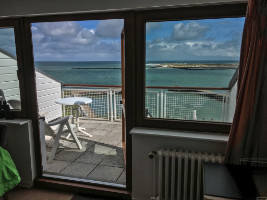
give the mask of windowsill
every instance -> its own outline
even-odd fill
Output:
[[[179,138],[190,139],[201,140],[219,142],[227,142],[229,138],[229,136],[216,133],[202,132],[182,131],[167,130],[161,129],[150,128],[138,127],[134,127],[130,132],[130,134],[135,135],[142,135],[153,136],[170,137]]]
[[[10,120],[4,119],[0,119],[0,123],[10,124],[23,125],[29,122],[29,120],[27,119],[8,119]]]

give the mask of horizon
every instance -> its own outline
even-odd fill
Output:
[[[235,59],[229,60],[231,59],[227,60],[216,60],[210,59],[212,60],[150,60],[146,61],[146,63],[153,62],[172,62],[170,63],[175,62],[206,62],[204,61],[209,62],[213,61],[222,62],[239,62],[239,60],[233,60]],[[95,60],[89,60],[85,61],[87,60],[81,61],[69,61],[59,60],[55,61],[51,60],[39,60],[34,62],[117,62],[121,63],[121,61],[107,60],[103,61]]]

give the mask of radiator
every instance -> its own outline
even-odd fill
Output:
[[[150,153],[149,157],[153,159],[153,182],[154,186],[153,191],[153,195],[151,199],[160,200],[196,200],[201,199],[202,193],[202,162],[206,162],[221,163],[224,161],[224,157],[220,154],[208,153],[195,152],[168,150],[158,150],[160,151]]]

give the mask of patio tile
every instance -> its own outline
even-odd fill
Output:
[[[109,155],[109,151],[110,153],[113,149],[113,146],[103,144],[99,143],[97,143],[93,145],[88,151],[89,151],[96,154]]]
[[[80,138],[78,138],[82,146],[82,150],[78,149],[78,148],[75,142],[71,143],[68,147],[68,148],[75,149],[78,151],[82,152],[86,151],[92,147],[95,143],[94,141],[90,141],[89,136],[88,139]]]
[[[122,125],[120,123],[120,126],[115,127],[113,130],[113,131],[120,132],[121,134],[122,130]]]
[[[66,161],[62,161],[52,160],[54,161],[50,164],[47,164],[47,169],[45,171],[47,172],[58,173],[64,169],[64,168],[70,164],[70,162]]]
[[[93,141],[98,141],[104,138],[105,138],[105,137],[108,133],[109,132],[108,129],[95,129],[89,133],[92,135],[92,138],[89,138]]]
[[[69,161],[73,161],[78,158],[78,157],[82,155],[83,152],[77,151],[79,150],[71,149],[64,149],[64,150],[57,154],[56,154],[54,159],[57,160]]]
[[[119,177],[116,182],[120,184],[126,184],[126,171],[125,168]]]
[[[116,182],[116,181],[122,172],[123,170],[123,168],[114,167],[98,165],[87,177],[92,180],[95,180],[109,182]]]
[[[98,164],[102,161],[105,156],[104,154],[96,154],[93,152],[88,151],[84,153],[81,156],[75,160],[75,162],[87,163],[92,164]]]
[[[101,136],[105,136],[110,130],[106,128],[107,129],[100,128],[102,129],[98,128],[100,129],[94,129],[89,133],[93,135],[93,136],[97,135]]]
[[[64,149],[65,148],[69,146],[72,142],[71,140],[69,141],[70,140],[60,139],[58,148]],[[50,148],[52,148],[54,143],[54,141],[51,137],[50,139],[46,139],[46,146]]]
[[[122,154],[121,151],[114,150],[110,152],[110,155],[105,156],[105,157],[101,163],[101,165],[110,166],[121,167],[125,167],[123,152]]]
[[[52,149],[53,148],[47,147],[46,148],[46,157],[48,158]],[[59,149],[59,147],[56,151],[56,154],[61,153],[59,152],[63,151],[63,149]]]
[[[84,178],[97,166],[93,164],[77,163],[74,162],[69,165],[63,170],[59,173],[70,177]]]
[[[117,145],[121,140],[122,139],[118,136],[111,135],[107,134],[107,135],[99,140],[99,142],[103,143],[104,144],[112,145],[113,146],[117,146]]]
[[[90,129],[94,128],[97,128],[99,125],[99,123],[96,123],[88,121],[88,123],[85,119],[83,122],[84,123],[80,123],[81,127],[83,127],[87,129],[87,128],[89,129],[92,128]]]

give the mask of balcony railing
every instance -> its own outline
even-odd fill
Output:
[[[228,120],[229,95],[230,93],[229,88],[203,88],[175,87],[151,86],[146,88],[145,101],[146,113],[146,117],[171,119],[192,120],[206,121],[227,122]],[[121,86],[72,85],[68,84],[63,86],[62,93],[62,97],[87,97],[92,98],[93,102],[88,105],[81,106],[80,116],[87,117],[91,119],[100,119],[114,121],[121,120],[122,113],[121,104]],[[71,110],[70,106],[64,106],[63,111],[65,115],[70,114]]]

